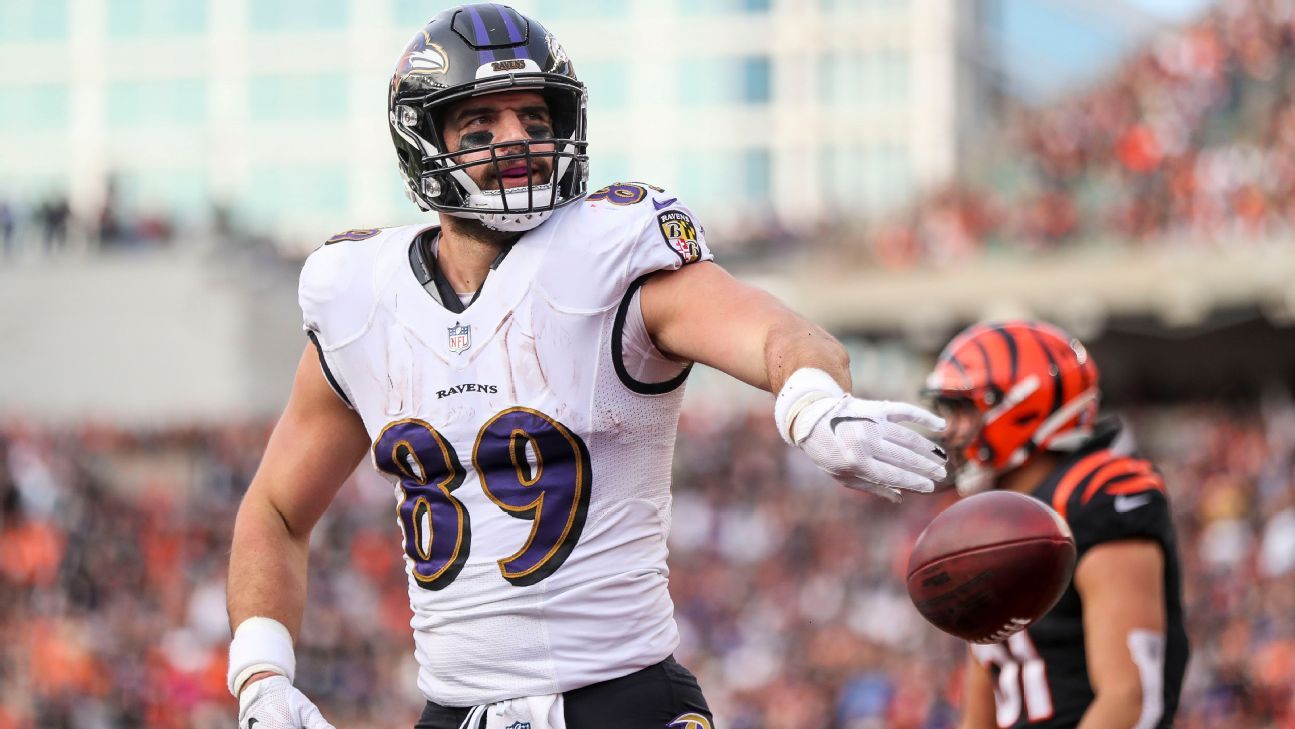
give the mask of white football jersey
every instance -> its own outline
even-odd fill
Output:
[[[300,299],[308,332],[316,339],[333,385],[360,415],[373,441],[373,464],[394,481],[407,572],[421,691],[431,700],[447,706],[477,705],[509,698],[561,692],[624,675],[663,660],[677,647],[678,633],[667,588],[666,541],[670,518],[670,474],[686,369],[665,359],[647,340],[636,291],[648,274],[711,258],[699,226],[673,195],[649,186],[621,183],[560,209],[543,225],[525,234],[486,279],[478,298],[462,313],[452,313],[424,288],[411,265],[410,245],[428,226],[356,231],[337,236],[310,256],[301,274]]]

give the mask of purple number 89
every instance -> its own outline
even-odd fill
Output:
[[[534,522],[527,540],[516,553],[497,562],[503,578],[520,587],[540,582],[560,568],[580,539],[590,499],[591,469],[589,451],[578,435],[547,415],[527,408],[513,407],[496,414],[480,430],[473,448],[472,462],[487,498],[513,517]],[[422,420],[403,420],[387,425],[374,443],[375,465],[382,471],[399,478],[403,496],[397,512],[404,536],[404,547],[417,585],[436,591],[453,582],[466,562],[471,546],[471,525],[467,510],[451,493],[463,483],[465,471],[449,442]]]
[[[587,199],[592,202],[606,201],[616,205],[631,205],[642,201],[647,195],[647,190],[639,185],[624,183],[617,183],[598,190],[590,194]]]

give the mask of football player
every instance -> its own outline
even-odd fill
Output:
[[[393,483],[400,547],[407,569],[419,687],[427,700],[418,729],[487,726],[665,728],[709,728],[712,716],[695,678],[671,657],[680,639],[667,586],[666,537],[670,520],[670,473],[682,388],[692,363],[701,362],[776,394],[774,417],[779,432],[845,485],[896,499],[901,490],[929,491],[944,474],[942,453],[904,423],[939,429],[942,421],[916,406],[853,399],[846,352],[830,335],[713,264],[701,227],[677,195],[645,183],[621,183],[586,194],[585,91],[561,45],[540,23],[502,5],[480,4],[447,9],[418,32],[400,57],[389,91],[389,122],[401,172],[413,202],[439,214],[439,224],[350,231],[333,237],[308,258],[301,276],[299,297],[310,342],[300,360],[292,392],[236,519],[227,602],[235,635],[230,648],[229,689],[240,701],[240,729],[330,727],[310,700],[294,687],[294,640],[301,627],[310,532],[342,483],[364,455]]]
[[[1183,622],[1178,558],[1164,483],[1151,464],[1116,448],[1119,423],[1098,420],[1098,369],[1080,342],[1054,326],[1033,320],[974,325],[954,338],[942,352],[924,390],[949,424],[944,436],[949,455],[950,473],[961,496],[995,488],[1028,494],[1050,505],[1067,521],[1074,535],[1078,557],[1073,579],[1060,601],[1046,616],[999,644],[971,646],[966,676],[963,729],[1022,728],[1148,729],[1171,726],[1189,653]]]

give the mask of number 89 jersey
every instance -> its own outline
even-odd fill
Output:
[[[418,226],[342,234],[310,256],[302,272],[300,296],[307,331],[317,342],[329,380],[361,417],[373,441],[372,463],[395,483],[396,511],[407,569],[421,691],[431,700],[446,706],[478,705],[514,697],[557,693],[624,675],[666,659],[679,643],[667,586],[666,541],[670,518],[670,475],[685,368],[662,357],[646,336],[636,292],[649,274],[711,258],[689,211],[663,190],[618,184],[555,212],[549,221],[522,236],[487,279],[476,300],[462,312],[452,313],[425,289],[411,263],[410,247],[425,228]]]

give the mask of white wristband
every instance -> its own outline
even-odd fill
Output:
[[[797,415],[813,402],[826,398],[839,399],[847,394],[827,372],[816,368],[799,368],[786,381],[776,397],[774,414],[776,427],[781,436],[788,444],[795,445],[799,444],[792,431]],[[796,429],[802,433],[807,434],[814,424],[811,423]]]
[[[295,675],[295,657],[291,635],[286,627],[277,620],[266,617],[251,617],[239,624],[235,631],[229,650],[229,669],[227,675],[227,687],[236,699],[242,687],[253,674],[260,672],[268,672],[284,675],[291,683]]]

